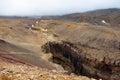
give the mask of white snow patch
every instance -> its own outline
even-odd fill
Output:
[[[101,22],[106,24],[106,22],[107,21],[103,20]]]
[[[34,25],[30,26],[33,27],[34,27]]]
[[[40,22],[36,21],[36,25],[37,24]]]

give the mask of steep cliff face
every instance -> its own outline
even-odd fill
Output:
[[[60,64],[69,72],[67,73],[72,73],[72,72],[77,74],[84,75],[89,77],[93,77],[98,79],[101,78],[104,80],[119,80],[120,78],[120,61],[119,59],[115,59],[111,60],[107,56],[102,59],[104,60],[100,60],[93,57],[94,55],[93,53],[93,56],[90,55],[81,48],[76,46],[79,44],[76,44],[68,42],[48,42],[50,43],[45,43],[47,44],[43,46],[43,48],[45,52],[51,52],[53,55],[53,62]],[[84,45],[80,45],[78,46],[82,46]]]

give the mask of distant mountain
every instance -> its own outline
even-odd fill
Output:
[[[0,18],[7,19],[23,19],[30,18],[28,17],[22,16],[24,17],[20,16],[0,16]]]
[[[69,20],[77,22],[82,22],[89,23],[97,25],[104,25],[111,26],[120,27],[120,9],[114,8],[110,9],[105,9],[90,11],[82,13],[75,13],[62,16],[59,18],[62,19]]]

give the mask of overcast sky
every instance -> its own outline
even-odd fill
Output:
[[[82,12],[92,10],[98,9],[111,8],[120,8],[120,0],[0,0],[0,15],[9,15],[16,16],[14,15],[23,16],[27,16],[34,15],[36,16],[41,15],[39,16],[44,15],[60,15],[65,14],[78,12]]]

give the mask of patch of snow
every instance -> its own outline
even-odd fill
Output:
[[[33,27],[34,27],[34,25],[30,26]]]
[[[106,22],[107,21],[103,20],[101,22],[106,24]]]
[[[36,21],[36,25],[37,24],[40,22]]]

